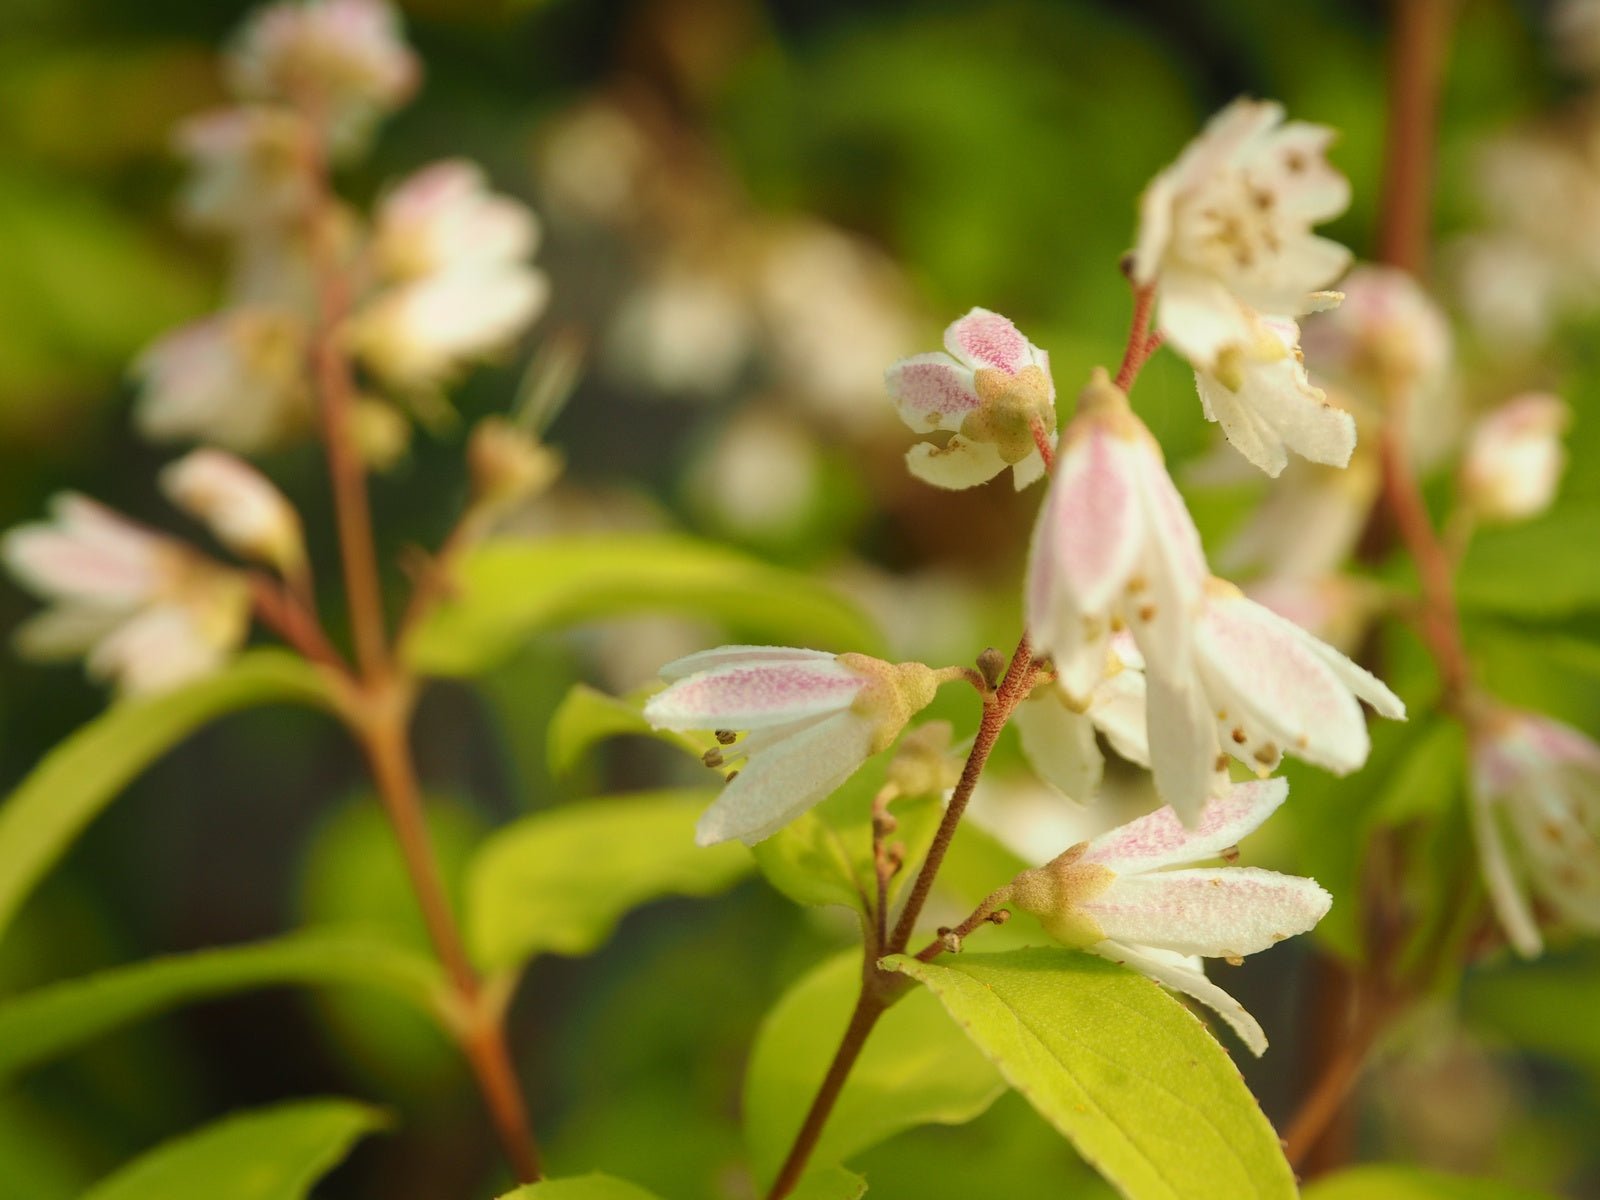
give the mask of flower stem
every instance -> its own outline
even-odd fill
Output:
[[[1144,364],[1160,345],[1160,334],[1150,335],[1148,331],[1154,300],[1154,288],[1152,284],[1134,288],[1134,306],[1129,335],[1123,357],[1114,381],[1115,386],[1125,393],[1130,390]]]
[[[1454,0],[1393,0],[1394,19],[1388,77],[1388,120],[1380,211],[1379,259],[1419,276],[1426,268],[1435,152],[1438,102]]]
[[[984,923],[1003,924],[1010,914],[999,907],[1011,899],[1012,885],[1008,884],[987,896],[973,912],[956,927],[941,931],[937,937],[915,955],[919,961],[928,962],[947,951],[954,952],[959,950],[963,939]]]

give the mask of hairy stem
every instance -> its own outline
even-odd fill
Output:
[[[963,939],[985,923],[1003,924],[1009,917],[1009,912],[999,907],[1011,899],[1012,886],[1008,884],[993,892],[966,918],[958,925],[949,929],[941,929],[938,936],[915,955],[919,961],[928,962],[947,951],[954,952],[959,951]]]
[[[1152,312],[1155,292],[1151,284],[1134,289],[1134,306],[1129,335],[1122,361],[1114,380],[1115,386],[1125,393],[1130,390],[1145,362],[1160,344],[1160,334],[1152,335],[1147,332]]]

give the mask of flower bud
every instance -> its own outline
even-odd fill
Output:
[[[384,472],[393,468],[407,453],[412,435],[412,423],[389,402],[370,396],[358,397],[352,411],[352,436],[363,462],[374,471]]]
[[[217,539],[240,556],[270,564],[285,573],[296,571],[306,559],[300,517],[292,505],[263,474],[239,458],[215,449],[201,448],[163,469],[160,478],[161,487],[174,503],[208,525]]]
[[[1570,410],[1558,396],[1542,393],[1530,393],[1514,398],[1478,421],[1470,434],[1461,469],[1461,491],[1466,502],[1477,516],[1492,521],[1517,521],[1537,516],[1549,507],[1556,494],[1567,457],[1560,438],[1570,421]]]
[[[473,499],[476,504],[492,506],[511,504],[544,492],[563,469],[560,456],[533,436],[502,416],[489,416],[475,425],[468,444],[468,463],[472,481]]]
[[[962,769],[961,761],[951,753],[953,730],[949,721],[930,721],[919,726],[903,738],[888,767],[887,780],[904,796],[940,795],[957,785]]]

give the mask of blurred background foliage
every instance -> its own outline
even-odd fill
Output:
[[[471,418],[509,406],[527,355],[558,329],[589,347],[582,382],[548,434],[570,463],[563,485],[519,518],[524,531],[687,529],[829,579],[873,614],[896,655],[957,662],[1016,636],[1021,560],[1036,495],[932,493],[903,472],[907,436],[881,397],[880,371],[975,303],[1005,312],[1050,352],[1062,398],[1121,351],[1129,304],[1116,262],[1131,237],[1135,197],[1210,112],[1241,91],[1282,99],[1293,116],[1334,125],[1356,200],[1329,233],[1362,253],[1372,245],[1383,132],[1384,6],[1347,0],[804,4],[722,0],[410,0],[402,6],[428,73],[420,99],[389,124],[374,156],[341,182],[357,200],[431,158],[468,154],[541,213],[555,302],[528,345],[455,396],[462,418],[421,433],[374,490],[387,555],[438,543],[464,496],[460,443]],[[172,523],[152,484],[161,456],[130,433],[128,364],[154,336],[214,303],[221,263],[173,222],[170,126],[221,99],[213,52],[246,6],[197,0],[7,0],[0,16],[0,519],[28,520],[57,489],[76,486],[153,523]],[[167,757],[81,839],[0,948],[0,987],[8,991],[148,956],[269,936],[302,922],[372,921],[425,945],[389,836],[341,732],[317,714],[275,709],[226,718]],[[755,879],[714,900],[669,900],[633,914],[596,955],[536,961],[516,1000],[514,1035],[550,1161],[567,1175],[599,1166],[673,1196],[742,1196],[739,1083],[758,1022],[786,987],[853,932],[838,910],[798,910]],[[324,1186],[328,1197],[484,1195],[497,1179],[492,1141],[458,1059],[425,1022],[378,999],[274,992],[211,1002],[112,1035],[0,1092],[0,1199],[63,1199],[154,1142],[233,1108],[318,1092],[365,1096],[395,1109],[405,1136],[370,1140]],[[1403,1158],[1575,1194],[1600,1194],[1599,955],[1561,945],[1540,964],[1488,963],[1418,1018],[1370,1079],[1355,1144],[1364,1159]],[[416,732],[440,850],[454,876],[483,832],[521,813],[592,794],[702,781],[656,744],[614,741],[558,772],[546,762],[545,726],[574,682],[623,693],[649,680],[657,663],[717,639],[713,623],[655,616],[597,623],[535,641],[476,686],[440,683],[425,697]],[[1559,507],[1536,528],[1490,539],[1466,600],[1482,673],[1498,694],[1600,733],[1600,573],[1594,565],[1600,356],[1590,320],[1514,375],[1463,346],[1462,403],[1479,407],[1530,385],[1556,387],[1575,408],[1571,470]],[[1364,870],[1363,837],[1381,826],[1436,840],[1440,919],[1476,901],[1459,801],[1458,751],[1417,723],[1381,731],[1373,763],[1351,782],[1292,771],[1296,800],[1248,852],[1254,861],[1313,873],[1344,895]],[[1438,224],[1441,239],[1479,219],[1467,181],[1476,144],[1564,96],[1537,4],[1463,0],[1443,105]],[[1021,1100],[1009,1095],[970,1125],[904,1133],[859,1159],[875,1198],[1093,1194],[1100,1185]],[[1247,1074],[1274,1120],[1290,1112],[1308,1073],[1304,1020],[1327,976],[1289,943],[1229,976],[1275,1045]],[[106,700],[74,672],[0,659],[0,778],[10,784]],[[1212,444],[1185,370],[1158,356],[1134,397],[1178,468]],[[319,564],[331,578],[331,516],[316,453],[299,448],[265,463],[302,507]],[[1218,546],[1259,493],[1189,488],[1208,545]],[[1416,646],[1399,637],[1384,652],[1409,699],[1432,686]],[[5,584],[0,625],[12,626],[32,604]],[[934,712],[971,726],[972,699],[948,695]],[[1324,949],[1348,953],[1356,932],[1333,920]],[[1009,740],[995,770],[1022,771]]]

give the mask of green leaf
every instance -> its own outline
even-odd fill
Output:
[[[550,770],[556,776],[568,774],[594,745],[609,738],[626,735],[645,736],[673,745],[698,758],[718,743],[712,733],[694,734],[652,729],[643,716],[642,705],[649,692],[641,692],[625,697],[611,696],[582,682],[571,688],[552,716],[547,731],[547,757]]]
[[[0,807],[0,936],[25,898],[84,828],[118,795],[125,785],[179,740],[212,719],[249,706],[288,701],[331,708],[333,697],[319,672],[298,657],[282,651],[258,650],[243,655],[218,673],[174,691],[145,699],[118,703],[68,737],[45,756]]]
[[[719,620],[746,638],[873,653],[881,647],[881,636],[857,609],[806,575],[777,568],[744,555],[686,537],[665,535],[589,535],[526,541],[502,540],[483,545],[464,559],[455,576],[453,593],[417,628],[405,647],[408,662],[423,674],[464,677],[492,667],[532,635],[545,630],[611,616],[666,609]]]
[[[1600,1007],[1600,954],[1586,946],[1581,952],[1526,962],[1506,962],[1496,968],[1473,972],[1466,981],[1462,998],[1467,1018],[1476,1029],[1490,1032],[1520,1049],[1574,1064],[1600,1079],[1600,1024],[1592,1016]]]
[[[1575,506],[1555,511],[1534,522],[1503,528],[1483,530],[1474,538],[1457,577],[1456,594],[1461,607],[1532,619],[1551,619],[1600,608],[1600,558],[1586,551],[1600,522],[1600,512],[1593,507]]]
[[[1369,1165],[1348,1169],[1322,1178],[1307,1186],[1303,1193],[1304,1200],[1546,1200],[1542,1194],[1493,1180],[1455,1176],[1415,1167],[1396,1165]]]
[[[896,955],[882,963],[926,985],[1011,1084],[1109,1180],[1130,1198],[1162,1197],[1171,1200],[1228,1200],[1296,1196],[1295,1182],[1276,1135],[1227,1054],[1190,1011],[1152,982],[1107,961],[1066,950],[1036,948],[988,954],[966,953],[931,964]]]
[[[1006,1088],[992,1065],[959,1034],[927,991],[918,989],[906,995],[880,1019],[848,1079],[811,1159],[817,1167],[833,1166],[903,1130],[925,1124],[961,1124],[981,1114]],[[850,951],[827,961],[795,983],[766,1017],[758,1033],[747,1071],[744,1093],[745,1132],[755,1169],[760,1179],[771,1180],[788,1151],[847,1024],[860,987],[860,952]]]
[[[551,1180],[524,1186],[500,1198],[500,1200],[660,1200],[655,1194],[631,1183],[604,1174],[597,1173],[563,1180]]]
[[[867,1191],[866,1179],[839,1166],[824,1166],[808,1171],[790,1194],[789,1200],[859,1200]]]
[[[343,1158],[356,1140],[387,1125],[386,1117],[370,1107],[347,1100],[325,1099],[295,1102],[232,1116],[162,1145],[125,1166],[90,1191],[83,1200],[304,1200],[318,1179]]]
[[[295,935],[266,942],[155,959],[40,988],[0,1002],[0,1079],[14,1075],[120,1026],[202,999],[272,985],[335,985],[381,989],[444,1021],[448,1019],[443,974],[430,959],[364,935],[320,933]]]
[[[513,967],[540,953],[586,955],[602,945],[626,911],[663,895],[712,896],[728,888],[751,869],[749,852],[736,842],[701,848],[694,843],[695,822],[716,793],[687,789],[574,802],[518,821],[490,836],[470,866],[467,891],[469,936],[477,957],[487,969]]]

